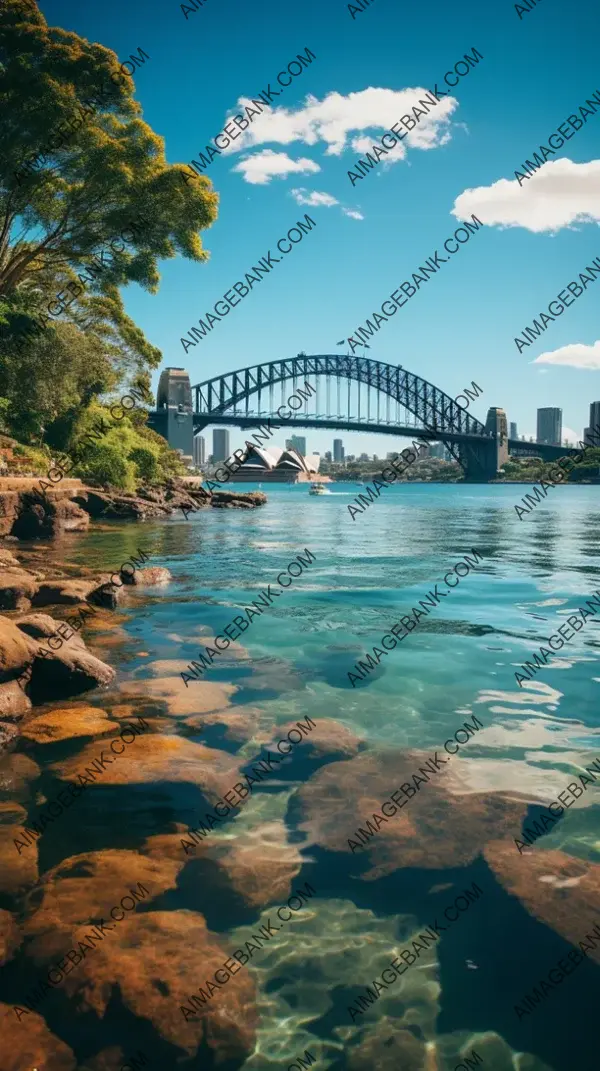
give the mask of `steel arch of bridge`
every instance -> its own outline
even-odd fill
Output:
[[[410,411],[425,427],[440,433],[448,432],[490,438],[485,425],[469,414],[452,398],[433,384],[403,368],[369,358],[337,354],[333,355],[301,355],[291,358],[260,364],[221,375],[194,386],[196,415],[215,417],[250,397],[287,380],[295,381],[312,376],[330,376],[355,381],[381,391]]]

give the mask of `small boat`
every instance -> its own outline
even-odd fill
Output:
[[[323,484],[317,482],[313,482],[309,490],[309,495],[322,495],[331,493],[325,488]]]

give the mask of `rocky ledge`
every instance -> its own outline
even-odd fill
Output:
[[[15,480],[0,478],[0,537],[13,537],[20,540],[53,539],[65,531],[86,531],[91,519],[118,520],[138,520],[169,515],[181,509],[184,514],[207,508],[232,508],[253,509],[266,503],[268,497],[261,492],[216,491],[211,495],[201,492],[198,479],[196,487],[182,478],[172,478],[162,487],[141,487],[136,494],[110,489],[96,489],[83,486],[79,480],[65,480],[54,488],[39,489],[39,479]]]
[[[0,609],[11,616],[0,616],[0,749],[17,735],[16,723],[36,704],[72,697],[113,681],[115,671],[90,652],[78,631],[97,611],[93,607],[113,609],[124,596],[125,588],[115,586],[108,575],[97,575],[82,570],[78,576],[64,576],[61,566],[46,566],[43,572],[25,566],[10,552],[0,547]],[[153,585],[170,581],[171,575],[168,569],[156,567],[121,573],[124,585]],[[53,606],[60,619],[40,611]],[[74,568],[65,564],[64,570],[72,573]],[[33,566],[38,564],[32,554]]]

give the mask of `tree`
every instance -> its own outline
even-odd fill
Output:
[[[205,175],[187,183],[185,165],[167,165],[163,141],[141,118],[141,106],[133,99],[134,83],[126,63],[124,72],[115,53],[72,32],[49,26],[32,0],[3,0],[0,12],[0,299],[4,301],[1,347],[20,351],[53,322],[85,323],[85,334],[98,340],[113,367],[121,376],[159,365],[161,355],[125,312],[118,288],[133,281],[153,294],[159,288],[158,260],[182,255],[200,263],[208,258],[198,233],[216,220],[218,197]],[[138,47],[135,65],[151,62],[151,57]]]

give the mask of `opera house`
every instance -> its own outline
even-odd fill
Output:
[[[247,441],[246,446],[247,455],[246,459],[232,478],[232,482],[285,482],[292,483],[313,481],[318,474],[320,459],[320,455],[309,455],[305,457],[294,448],[283,449],[274,445],[267,447],[257,446]],[[328,477],[319,477],[320,481],[328,481]]]

